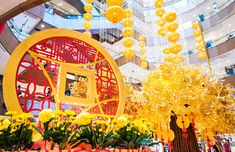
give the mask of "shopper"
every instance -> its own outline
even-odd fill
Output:
[[[225,140],[224,147],[224,152],[231,152],[231,150],[229,140]]]

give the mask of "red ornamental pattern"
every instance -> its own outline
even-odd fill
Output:
[[[37,59],[44,68],[50,77],[53,83],[53,87],[57,90],[57,85],[59,78],[59,69],[61,65],[52,61],[58,61],[67,63],[80,64],[90,64],[81,67],[83,68],[93,70],[95,74],[97,95],[99,100],[96,100],[97,105],[89,110],[90,113],[101,113],[98,103],[99,102],[102,109],[105,114],[114,115],[116,114],[118,106],[118,101],[119,95],[118,84],[115,73],[103,54],[102,54],[90,45],[82,41],[73,38],[65,37],[53,37],[41,41],[31,47],[29,50],[37,54]],[[32,113],[37,117],[39,112],[44,109],[55,109],[55,105],[54,96],[50,85],[42,70],[32,56],[28,52],[25,53],[18,66],[17,73],[16,81],[15,83],[17,88],[16,92],[18,96],[18,100],[20,104],[23,111]],[[88,105],[82,105],[77,103],[73,103],[73,104],[60,101],[60,106],[61,110],[71,109],[77,111],[78,113],[82,110],[88,108]],[[89,63],[97,62],[97,61],[103,61],[98,63],[94,66]],[[106,102],[101,102],[110,99],[116,99]],[[49,60],[46,59],[53,59]]]

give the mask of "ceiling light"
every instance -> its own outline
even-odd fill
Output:
[[[225,62],[229,63],[231,61],[228,60]]]
[[[64,4],[60,3],[59,2],[58,6],[62,6]]]
[[[207,9],[210,9],[210,7],[207,7]]]
[[[121,37],[124,35],[120,34],[120,38]]]
[[[72,9],[69,11],[73,12],[75,10]]]
[[[231,24],[228,24],[228,26],[231,26]]]
[[[196,15],[193,15],[194,18]]]
[[[46,26],[43,24],[41,24],[41,28],[44,28]]]

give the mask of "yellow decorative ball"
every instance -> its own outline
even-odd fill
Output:
[[[165,14],[165,9],[164,8],[160,8],[156,10],[156,16],[161,17]]]
[[[126,59],[130,60],[134,57],[135,53],[135,50],[132,48],[127,48],[123,51],[123,55]]]
[[[84,10],[89,13],[93,10],[93,6],[91,4],[87,4],[84,6]]]
[[[163,7],[164,3],[164,1],[162,0],[156,0],[154,4],[156,8],[160,8]]]
[[[195,40],[196,43],[201,43],[203,40],[202,36],[198,36],[200,37],[196,37]]]
[[[170,32],[175,32],[178,28],[178,23],[174,22],[170,23],[167,25],[167,30]]]
[[[200,51],[205,50],[205,46],[202,44],[200,44],[196,46],[196,50]]]
[[[157,30],[157,34],[161,36],[165,36],[167,33],[168,32],[166,28],[164,27],[162,27]]]
[[[115,6],[113,5],[121,6],[123,4],[124,0],[106,0],[106,3],[110,6]]]
[[[137,38],[141,41],[145,41],[146,37],[145,35],[141,35]]]
[[[92,37],[91,33],[89,31],[85,31],[87,32],[82,33],[88,37]]]
[[[170,48],[171,49],[170,47],[169,47],[167,47],[163,49],[163,53],[166,54],[172,53],[171,52]]]
[[[141,47],[147,46],[146,45],[145,41],[140,41],[139,44],[140,48]]]
[[[124,9],[124,18],[129,18],[133,16],[133,11],[132,10],[128,8],[129,9]]]
[[[196,37],[201,36],[201,31],[199,30],[195,30],[193,33],[194,36]]]
[[[132,28],[128,27],[127,27],[125,28],[124,28],[122,32],[124,37],[132,37],[134,34],[134,30]]]
[[[90,30],[92,28],[92,24],[89,22],[85,21],[83,25],[84,29],[86,30]]]
[[[176,20],[177,16],[178,15],[174,12],[168,12],[170,13],[166,14],[165,18],[167,22],[172,22]]]
[[[173,43],[179,40],[180,38],[180,34],[176,32],[173,32],[169,34],[168,37],[168,41]]]
[[[170,47],[170,52],[174,54],[177,54],[182,51],[183,48],[181,44],[172,44]]]
[[[164,18],[159,18],[157,22],[156,22],[158,26],[162,27],[163,26],[166,24],[166,19]]]
[[[92,13],[85,13],[84,16],[84,20],[87,21],[91,21],[93,17],[91,14]]]
[[[141,67],[145,69],[148,67],[148,63],[146,61],[142,61],[144,62],[141,62]]]
[[[140,52],[142,55],[146,53],[148,51],[145,49],[140,49]]]
[[[87,3],[93,3],[95,1],[93,0],[86,0]]]
[[[195,30],[198,29],[199,25],[199,22],[196,22],[192,24],[192,28]]]
[[[131,37],[126,37],[125,39],[124,37],[123,44],[124,46],[128,48],[133,46],[134,44],[134,39]]]
[[[106,18],[111,22],[115,24],[119,23],[123,18],[123,9],[119,6],[112,6],[108,8],[105,13]]]
[[[124,18],[122,21],[123,28],[124,27],[129,27],[133,26],[134,22],[132,18]]]
[[[144,55],[140,57],[141,62],[142,61],[146,61],[147,58],[146,55]]]
[[[207,55],[206,52],[199,52],[198,54],[198,58],[202,60],[204,60],[205,59]]]

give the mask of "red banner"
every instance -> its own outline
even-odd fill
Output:
[[[4,23],[1,23],[0,26],[0,35],[3,30],[5,25],[5,21]]]

